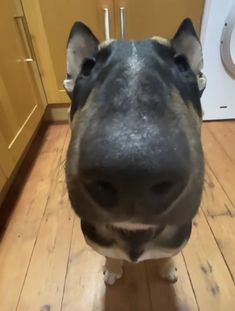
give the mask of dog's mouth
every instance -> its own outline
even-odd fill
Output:
[[[117,229],[129,231],[142,231],[152,229],[157,229],[161,226],[159,225],[155,225],[139,223],[131,222],[113,222],[115,223],[111,223],[109,226],[115,229]]]
[[[118,222],[120,223],[116,223],[108,224],[107,227],[108,228],[122,236],[124,238],[130,238],[130,237],[134,238],[142,236],[150,236],[154,237],[157,235],[161,234],[165,227],[164,225],[149,225],[140,223],[126,222]]]

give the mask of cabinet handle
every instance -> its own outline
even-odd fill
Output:
[[[120,7],[120,29],[121,39],[125,39],[125,9],[124,7]]]
[[[18,26],[18,28],[24,41],[25,46],[27,50],[29,57],[24,58],[24,62],[32,62],[34,61],[33,56],[34,54],[32,45],[30,42],[30,34],[27,25],[25,21],[24,16],[15,16],[15,19]]]
[[[110,27],[109,14],[109,10],[108,8],[104,8],[104,22],[105,38],[106,40],[110,40]]]
[[[26,58],[25,57],[24,62],[32,62],[35,61],[31,58]]]

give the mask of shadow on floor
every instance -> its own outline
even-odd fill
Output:
[[[49,124],[44,123],[41,126],[25,157],[22,162],[19,168],[9,191],[0,207],[0,241],[6,228],[11,215],[18,199],[20,193],[21,193],[22,189],[26,182],[30,172],[33,166],[42,147],[45,139],[45,135]]]
[[[187,310],[183,308],[181,303],[181,307],[175,294],[174,285],[160,279],[157,274],[157,270],[155,269],[154,261],[150,261],[145,263],[141,263],[136,265],[126,264],[124,267],[124,276],[113,286],[107,286],[105,296],[105,311],[141,311],[158,310],[160,311]]]

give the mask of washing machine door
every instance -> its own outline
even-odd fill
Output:
[[[235,3],[225,21],[221,37],[220,45],[220,49],[221,59],[224,66],[227,71],[234,80],[235,78]]]
[[[235,119],[235,0],[206,0],[202,23],[201,34],[201,38],[204,62],[203,72],[207,78],[207,86],[201,98],[202,107],[204,113],[203,118],[204,120]]]

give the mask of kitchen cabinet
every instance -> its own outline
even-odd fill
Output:
[[[6,178],[3,173],[0,167],[0,192],[2,190],[6,181]]]
[[[113,1],[79,0],[59,0],[55,1],[41,0],[22,0],[24,11],[26,17],[38,63],[47,98],[48,103],[65,103],[70,101],[63,87],[63,81],[65,77],[66,71],[65,54],[68,35],[73,23],[77,20],[84,21],[94,32],[100,40],[104,40],[104,18],[108,13],[110,33],[114,33],[114,18]]]
[[[11,174],[13,170],[14,166],[14,162],[9,150],[8,151],[8,146],[1,131],[2,125],[0,125],[0,169],[4,174],[8,178]],[[1,106],[1,92],[0,90],[0,108]]]
[[[183,18],[187,17],[191,17],[198,31],[200,28],[200,22],[203,9],[204,0],[150,0],[146,1],[142,0],[61,0],[54,1],[42,0],[21,0],[31,35],[32,41],[46,94],[48,103],[54,104],[71,102],[63,89],[63,82],[66,72],[65,53],[67,40],[69,32],[73,23],[78,20],[82,21],[90,27],[99,40],[103,40],[109,36],[115,38],[121,38],[123,33],[124,38],[129,39],[138,39],[155,35],[159,35],[169,37],[173,35]]]
[[[153,36],[160,36],[168,38],[171,38],[184,18],[189,17],[193,20],[194,25],[197,31],[200,31],[201,18],[204,4],[204,0],[161,0],[119,0],[115,2],[115,18],[117,23],[116,36],[120,38],[123,34],[125,39],[141,39]]]
[[[41,119],[44,112],[46,101],[36,63],[34,59],[33,51],[30,46],[29,35],[20,2],[16,0],[5,0],[0,2],[0,35],[2,42],[0,52],[0,151],[0,183],[1,187],[5,183],[5,179],[9,178],[22,155]]]

